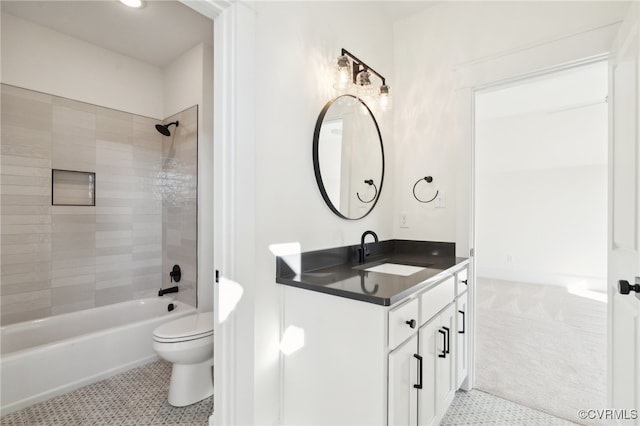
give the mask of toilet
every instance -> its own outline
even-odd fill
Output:
[[[211,396],[213,392],[212,368],[213,364],[213,312],[206,312],[189,315],[164,324],[156,328],[153,333],[153,348],[161,358],[173,363],[168,399],[169,404],[178,407],[189,405]]]

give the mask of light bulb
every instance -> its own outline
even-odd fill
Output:
[[[370,77],[370,73],[368,70],[364,70],[358,73],[356,81],[358,97],[371,109],[375,107],[373,100],[375,96],[375,89],[371,82]]]
[[[390,87],[385,84],[384,84],[380,87],[379,94],[379,104],[382,111],[386,111],[390,109],[391,107],[392,102],[390,90]]]
[[[346,55],[341,55],[343,56],[338,57],[335,71],[334,82],[334,87],[336,90],[345,91],[351,86],[352,82],[352,78],[351,63]]]

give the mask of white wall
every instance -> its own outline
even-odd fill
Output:
[[[460,120],[469,105],[461,104],[456,92],[456,67],[466,63],[620,20],[629,4],[620,2],[443,2],[394,24],[394,65],[396,71],[394,101],[394,143],[398,150],[395,166],[398,172],[394,189],[395,200],[394,223],[401,212],[407,212],[410,228],[402,230],[397,224],[393,234],[399,238],[453,241],[458,242],[459,255],[468,256],[468,207],[455,205],[469,197],[469,182],[457,182],[460,170],[470,168],[468,146],[457,147],[457,141],[465,137],[465,123]],[[432,175],[439,190],[445,192],[446,208],[435,208],[434,203],[423,205],[414,200],[411,189],[416,180],[425,175]]]
[[[577,278],[598,280],[603,286],[606,282],[607,166],[607,106],[604,101],[608,91],[607,62],[600,62],[526,81],[514,86],[503,87],[476,95],[476,224],[477,272],[479,276],[543,284],[573,284]]]
[[[157,119],[163,119],[163,79],[162,70],[153,66],[32,23],[2,12],[1,30],[2,66],[1,73],[2,83],[16,86]]]
[[[387,17],[357,3],[321,2],[256,3],[256,124],[255,128],[256,190],[255,226],[256,232],[255,283],[242,283],[246,293],[239,307],[239,315],[252,309],[254,317],[254,344],[253,361],[255,390],[253,394],[255,409],[251,424],[274,424],[278,421],[280,398],[279,377],[280,287],[275,282],[275,259],[269,250],[270,243],[299,242],[304,251],[359,243],[360,237],[365,230],[372,229],[384,240],[392,236],[390,217],[393,181],[388,171],[380,200],[374,211],[363,220],[349,221],[335,216],[325,204],[316,184],[312,160],[313,129],[322,107],[337,94],[332,89],[332,66],[342,46],[364,60],[385,76],[389,82],[394,82],[392,62],[392,27]],[[388,162],[392,157],[394,144],[389,120],[381,119],[380,124]]]
[[[205,45],[200,43],[184,53],[170,64],[163,71],[163,90],[164,96],[163,117],[168,117],[196,105],[202,104],[204,79],[203,78],[204,55]]]

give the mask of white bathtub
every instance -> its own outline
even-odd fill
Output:
[[[0,327],[0,371],[1,379],[0,402],[0,415],[6,414],[152,361],[158,358],[152,346],[152,332],[159,325],[173,319],[196,312],[195,308],[177,301],[171,297],[164,296],[156,298],[142,299]],[[168,313],[168,306],[172,302],[176,308]]]

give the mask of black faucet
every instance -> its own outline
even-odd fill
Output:
[[[364,263],[365,257],[365,256],[369,256],[369,252],[365,244],[365,239],[367,235],[372,235],[376,244],[379,240],[377,234],[369,229],[362,234],[361,238],[361,242],[359,250],[359,262],[360,264]]]
[[[164,289],[160,289],[158,295],[158,296],[162,296],[165,294],[170,293],[174,293],[179,291],[178,286],[173,286],[175,287],[171,287]]]

